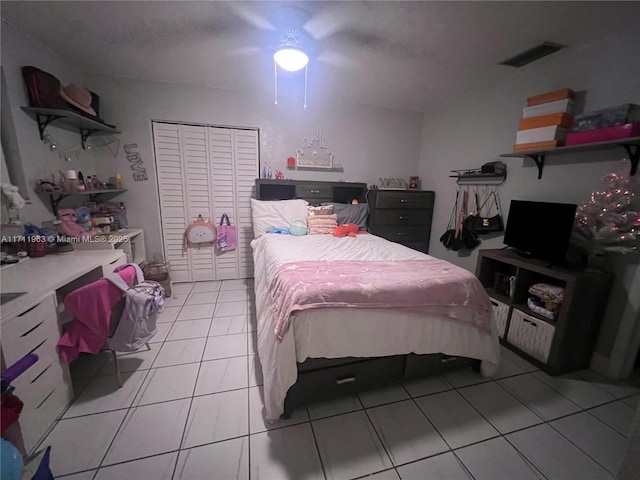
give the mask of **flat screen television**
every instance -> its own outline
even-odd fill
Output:
[[[527,257],[532,257],[548,261],[553,264],[560,265],[564,263],[574,222],[577,205],[558,203],[531,201],[512,200],[510,206],[504,237],[504,243],[513,248],[521,255]]]

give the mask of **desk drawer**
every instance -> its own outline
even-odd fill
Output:
[[[323,185],[317,184],[319,185],[296,185],[296,197],[310,200],[317,199],[329,199],[332,197],[332,193],[331,186]]]
[[[379,226],[374,229],[373,234],[395,242],[406,242],[413,241],[428,240],[429,230],[426,226]]]
[[[405,225],[409,226],[416,225],[426,225],[430,224],[432,216],[432,210],[423,210],[389,209],[376,211],[376,225],[380,226],[381,225]]]
[[[24,403],[26,409],[36,410],[47,398],[54,389],[59,386],[66,386],[66,380],[61,366],[58,360],[54,359],[51,363],[38,361],[35,365],[31,367],[36,375],[33,379],[22,379],[23,375],[12,384],[16,387],[16,393]]]
[[[48,311],[40,310],[40,305],[23,316],[17,316],[9,321],[6,330],[3,324],[2,341],[2,349],[6,364],[10,365],[32,351],[44,359],[56,358],[55,344],[60,336],[57,323],[57,317],[54,305],[53,298],[46,300]],[[48,340],[54,343],[43,349]],[[37,309],[38,315],[30,315]]]
[[[434,193],[430,192],[378,192],[376,199],[376,208],[405,209],[429,209],[433,207]]]
[[[72,391],[65,383],[58,383],[49,393],[39,406],[32,408],[25,407],[20,416],[19,420],[27,453],[31,453],[39,441],[62,413],[72,398]]]

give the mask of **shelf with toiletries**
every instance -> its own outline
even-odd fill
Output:
[[[110,195],[114,196],[125,192],[128,190],[121,188],[109,188],[94,190],[75,191],[67,190],[58,190],[54,191],[37,188],[35,193],[42,194],[48,194],[52,211],[57,217],[58,206],[63,199],[73,195],[80,195],[78,196],[88,195],[90,201],[95,202],[100,195]]]

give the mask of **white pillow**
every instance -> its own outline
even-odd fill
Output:
[[[283,227],[288,229],[293,220],[301,218],[305,219],[307,216],[307,201],[300,199],[269,201],[265,201],[257,200],[252,198],[251,201],[254,238],[258,238],[267,231],[270,227]]]

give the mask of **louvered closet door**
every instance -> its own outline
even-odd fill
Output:
[[[253,234],[250,199],[255,195],[255,180],[258,176],[258,132],[249,130],[234,130],[235,172],[235,179],[236,213],[237,219],[236,223],[238,234],[238,257],[239,277],[244,278],[253,277],[253,258],[250,243],[253,238]]]
[[[188,212],[186,192],[184,178],[182,151],[179,125],[153,122],[153,130],[160,204],[165,259],[169,262],[172,280],[176,282],[191,281],[191,266],[188,255],[184,254],[182,249],[184,233],[187,225]]]
[[[183,125],[180,127],[183,156],[187,202],[189,217],[189,223],[197,219],[199,215],[204,219],[215,221],[214,216],[213,201],[210,190],[211,176],[209,157],[208,132],[207,127]],[[216,280],[215,265],[215,246],[206,246],[188,248],[191,267],[191,277],[192,281]]]
[[[210,154],[212,170],[214,207],[215,217],[218,222],[223,213],[227,214],[238,235],[236,251],[219,253],[216,258],[216,273],[218,279],[248,278],[253,276],[252,254],[250,244],[253,237],[250,200],[258,173],[258,131],[228,129],[211,127],[209,132],[210,144]]]
[[[250,243],[253,238],[250,201],[258,173],[258,131],[170,124],[153,122],[154,129],[165,257],[170,261],[172,277],[174,281],[191,281],[245,278],[254,276]],[[218,253],[214,247],[188,248],[186,253],[182,252],[184,232],[189,223],[200,215],[218,225],[223,212],[228,215],[238,234],[237,251]]]

